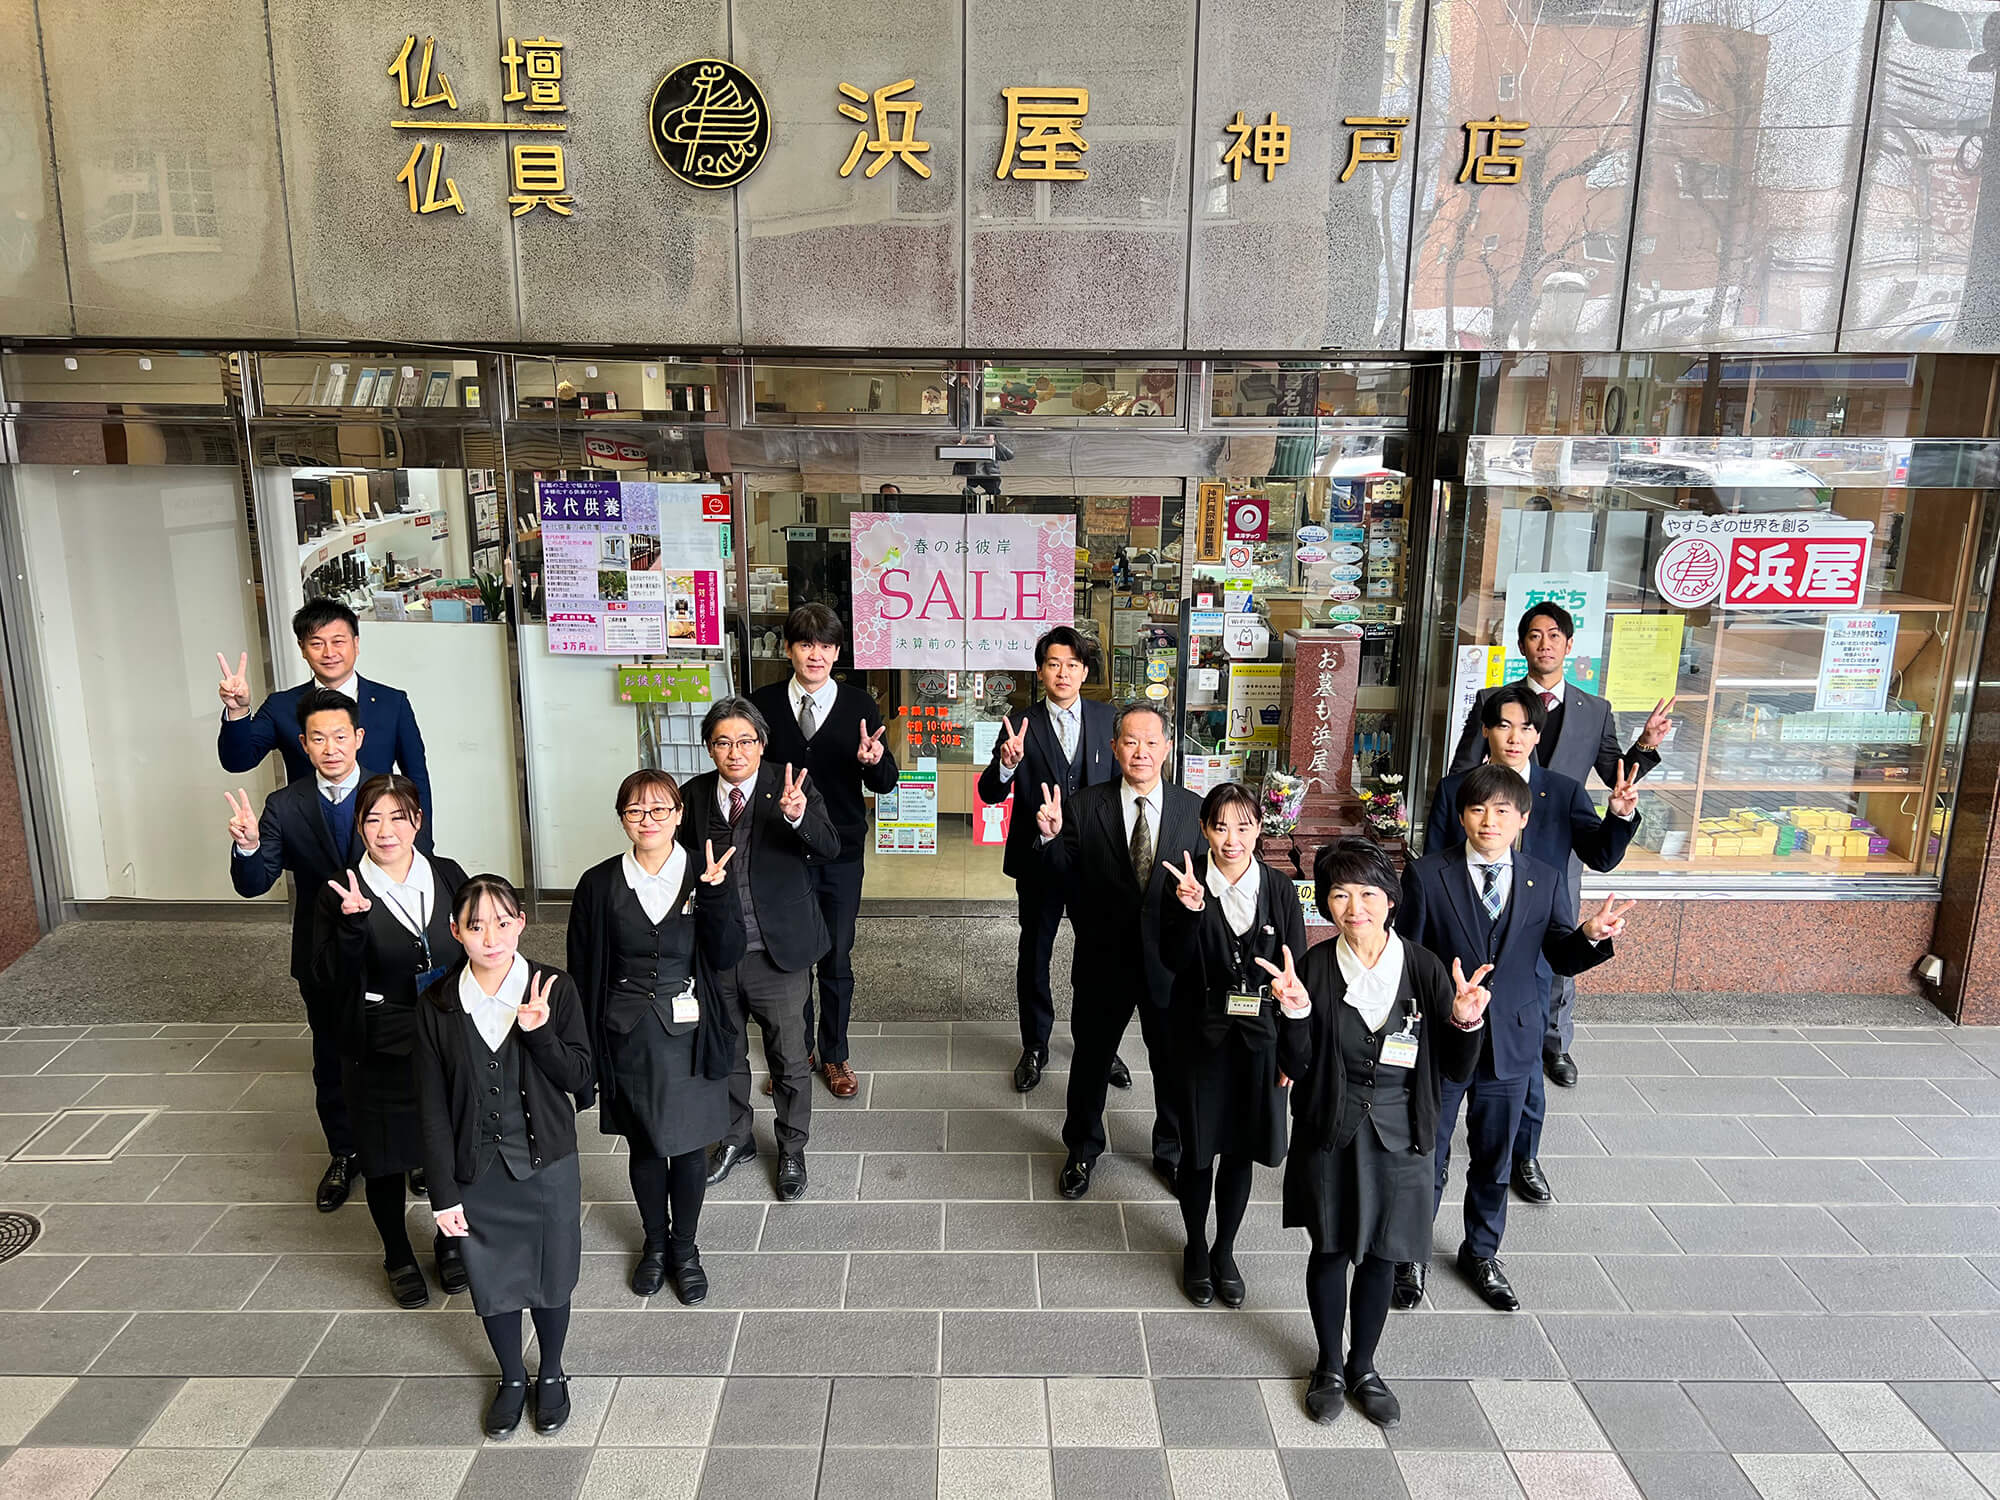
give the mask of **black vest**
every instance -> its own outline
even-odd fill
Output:
[[[484,1063],[479,1098],[479,1139],[474,1180],[485,1173],[497,1155],[512,1178],[522,1181],[534,1172],[521,1074],[521,1048],[515,1031],[511,1029],[497,1053],[491,1052],[470,1015],[461,1011],[462,1023],[466,1030],[469,1056]]]
[[[733,825],[727,825],[734,853],[729,865],[728,873],[736,888],[741,908],[746,938],[745,952],[761,951],[765,947],[756,913],[751,880],[752,848],[752,832],[756,815],[757,779],[752,778],[742,813]]]
[[[1343,1001],[1339,1003],[1340,1053],[1346,1072],[1341,1114],[1334,1131],[1334,1144],[1343,1149],[1352,1142],[1365,1120],[1369,1124],[1384,1147],[1392,1151],[1408,1151],[1412,1145],[1410,1118],[1410,1078],[1415,1069],[1380,1066],[1383,1039],[1402,1030],[1409,1013],[1409,1005],[1401,999],[1391,1011],[1379,1033],[1371,1032],[1358,1010]]]
[[[697,1022],[674,1022],[673,998],[686,990],[693,973],[694,949],[693,920],[671,909],[657,926],[649,920],[635,892],[620,878],[614,890],[612,916],[612,967],[606,1002],[605,1025],[612,1033],[629,1034],[650,1010],[670,1036],[693,1032]]]

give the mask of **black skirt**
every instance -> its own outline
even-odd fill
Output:
[[[462,1205],[470,1235],[461,1240],[474,1308],[481,1317],[568,1304],[580,1274],[581,1238],[581,1194],[579,1158],[572,1153],[516,1181],[497,1155],[475,1182],[462,1188]]]
[[[1435,1195],[1435,1165],[1432,1156],[1386,1146],[1370,1122],[1364,1122],[1346,1147],[1295,1148],[1287,1162],[1283,1190],[1283,1225],[1308,1229],[1316,1250],[1338,1253],[1355,1262],[1368,1255],[1399,1262],[1428,1262],[1431,1256]]]
[[[1178,1076],[1182,1162],[1198,1169],[1212,1164],[1218,1155],[1245,1157],[1271,1167],[1285,1159],[1288,1133],[1288,1095],[1279,1085],[1275,1047],[1254,1051],[1244,1044],[1234,1027],[1218,1046],[1197,1040],[1190,1028],[1181,1029]]]
[[[602,1106],[603,1117],[617,1133],[625,1136],[635,1154],[669,1157],[712,1145],[727,1133],[729,1112],[728,1079],[705,1079],[698,1069],[696,1051],[697,1031],[673,1036],[650,1010],[630,1032],[606,1034],[611,1089]]]
[[[424,1165],[418,1100],[411,1055],[370,1051],[359,1058],[341,1058],[341,1085],[362,1177],[369,1178],[397,1175],[420,1169]]]

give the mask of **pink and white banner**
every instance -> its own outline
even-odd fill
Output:
[[[1034,641],[1051,626],[1074,623],[1075,525],[1074,516],[969,516],[861,512],[850,519],[854,659],[860,668],[1032,669]]]

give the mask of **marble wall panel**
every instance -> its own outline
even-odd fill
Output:
[[[33,6],[20,3],[0,7],[0,333],[60,336],[72,333],[63,233],[57,209],[56,176],[47,125],[47,103]]]

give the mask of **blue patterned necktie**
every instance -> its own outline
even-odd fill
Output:
[[[1501,867],[1495,863],[1482,866],[1483,887],[1481,899],[1490,918],[1497,921],[1502,911],[1502,901],[1500,891],[1500,879]]]

